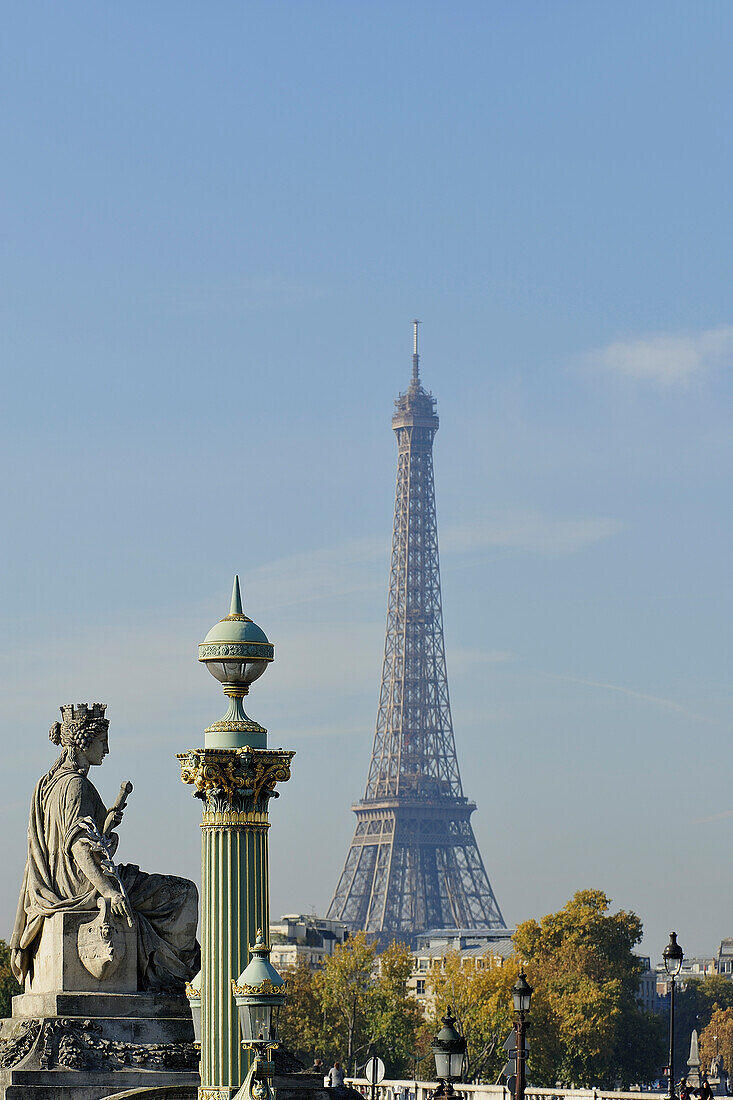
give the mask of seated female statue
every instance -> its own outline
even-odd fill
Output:
[[[88,775],[90,767],[101,765],[108,752],[108,725],[104,704],[70,704],[61,707],[62,721],[53,725],[49,735],[52,742],[63,747],[61,755],[35,788],[30,811],[27,861],[11,943],[11,965],[16,978],[22,982],[33,972],[33,960],[45,919],[63,911],[96,910],[99,897],[107,897],[112,916],[135,924],[137,932],[138,989],[176,992],[195,976],[200,966],[200,951],[196,936],[199,897],[194,883],[182,878],[142,872],[136,865],[112,863],[119,839],[114,829],[122,819],[123,808],[119,804],[108,811]]]

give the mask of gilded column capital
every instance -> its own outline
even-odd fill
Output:
[[[295,753],[289,750],[247,747],[233,749],[196,749],[177,755],[180,761],[182,782],[195,786],[194,796],[205,800],[204,824],[267,824],[266,812],[269,799],[278,796],[275,785],[290,780],[290,763]]]

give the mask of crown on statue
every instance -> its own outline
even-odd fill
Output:
[[[53,723],[49,732],[49,737],[52,743],[68,748],[83,749],[101,732],[106,733],[110,722],[105,718],[106,703],[78,703],[61,705],[60,709],[62,721]]]
[[[73,722],[82,722],[97,719],[105,719],[106,703],[93,703],[91,704],[81,703],[75,704],[67,704],[60,707],[63,725],[69,725]]]

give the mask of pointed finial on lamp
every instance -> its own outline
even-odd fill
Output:
[[[413,371],[412,382],[414,386],[420,386],[419,369],[418,336],[418,327],[421,322],[418,320],[413,320],[414,334],[414,344],[412,361]]]
[[[239,577],[238,575],[235,575],[234,580],[231,600],[230,615],[239,615],[243,614]]]

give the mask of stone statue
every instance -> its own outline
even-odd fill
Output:
[[[100,910],[97,919],[79,930],[79,958],[90,973],[112,972],[120,941],[116,928],[122,922],[137,929],[137,988],[142,991],[182,991],[200,968],[200,950],[196,938],[198,894],[194,883],[182,878],[142,872],[136,865],[112,863],[119,839],[114,829],[120,824],[131,784],[124,784],[114,805],[108,810],[88,775],[90,767],[101,765],[109,750],[105,703],[62,705],[62,721],[53,725],[49,735],[52,743],[62,746],[62,753],[35,788],[30,811],[27,861],[11,943],[12,971],[20,982],[33,975],[34,959],[45,920],[59,913]]]

